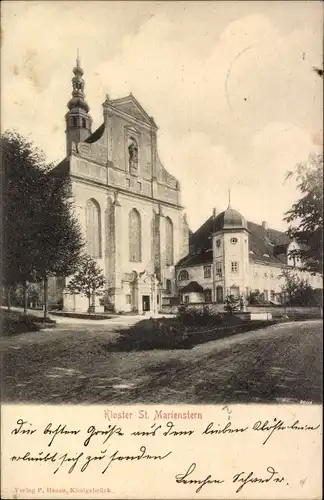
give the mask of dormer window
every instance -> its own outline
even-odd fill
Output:
[[[178,281],[184,281],[189,279],[189,274],[187,270],[181,270],[179,273],[178,277]]]

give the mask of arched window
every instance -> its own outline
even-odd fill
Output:
[[[86,122],[85,118],[82,118],[82,127],[85,128],[86,128]]]
[[[166,265],[173,265],[174,261],[174,257],[173,252],[174,254],[173,245],[173,224],[170,218],[166,216],[165,223],[165,232],[166,252]]]
[[[178,279],[180,281],[190,280],[189,279],[189,274],[187,270],[182,270],[179,272]]]
[[[172,290],[172,284],[170,279],[167,279],[166,282],[166,293],[170,294]]]
[[[141,220],[139,212],[135,209],[132,209],[129,213],[129,260],[133,262],[141,262]]]
[[[94,258],[101,258],[102,254],[101,249],[101,212],[100,207],[97,201],[92,198],[87,201],[86,210],[86,231],[87,251],[90,256]]]

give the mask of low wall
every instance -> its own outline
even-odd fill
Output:
[[[271,313],[273,318],[282,316],[295,317],[301,316],[320,317],[322,316],[322,307],[297,307],[289,306],[285,307],[281,306],[276,307],[268,306],[248,306],[247,310],[252,313],[257,313],[264,312]]]
[[[290,307],[276,306],[247,306],[247,313],[271,313],[272,318],[276,318],[286,316],[293,318],[304,317],[311,317],[318,318],[323,316],[321,307],[296,307],[288,306]],[[193,303],[186,305],[186,310],[191,310],[202,311],[207,306],[210,312],[214,314],[224,312],[224,304],[208,303]],[[177,314],[178,310],[180,306],[162,306],[160,313],[163,314]]]
[[[188,311],[192,310],[199,311],[203,311],[205,307],[206,308],[213,314],[220,313],[224,312],[224,305],[222,304],[210,303],[203,302],[205,303],[197,303],[181,304],[181,306],[162,306],[160,313],[165,314],[177,314],[179,307],[181,307],[185,306]]]

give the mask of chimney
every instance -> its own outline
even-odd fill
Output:
[[[216,218],[217,214],[217,210],[215,206],[213,209],[213,217]]]
[[[268,222],[266,221],[262,221],[262,226],[266,232],[268,229]]]

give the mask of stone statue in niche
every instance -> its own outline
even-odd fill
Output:
[[[131,138],[130,141],[130,143],[128,147],[129,157],[129,167],[130,171],[132,168],[133,170],[138,168],[138,150],[137,141],[136,143],[135,139]]]

